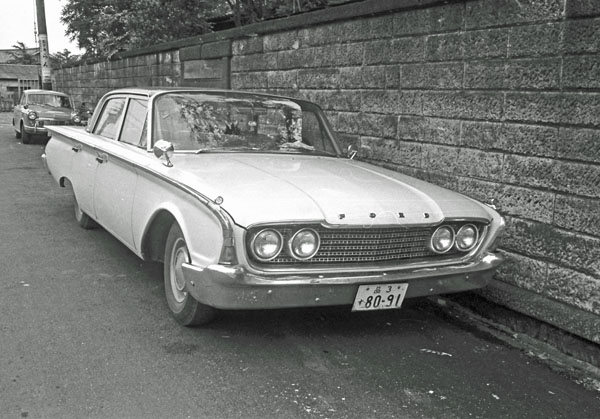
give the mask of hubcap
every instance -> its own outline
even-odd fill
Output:
[[[177,303],[183,303],[187,295],[185,288],[185,280],[181,264],[189,262],[189,255],[183,239],[178,239],[173,246],[173,251],[171,256],[170,279],[173,296]]]

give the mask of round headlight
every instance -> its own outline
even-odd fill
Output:
[[[75,123],[79,123],[81,122],[81,118],[77,115],[74,115],[73,118],[72,118]]]
[[[301,229],[295,233],[289,242],[289,249],[293,257],[300,260],[306,260],[311,258],[318,252],[320,245],[320,239],[318,233],[311,229]]]
[[[277,231],[272,229],[265,229],[255,235],[251,242],[251,250],[256,258],[261,261],[268,261],[273,259],[278,256],[282,249],[283,241],[281,234]]]
[[[28,119],[32,120],[32,121],[38,118],[38,114],[34,111],[30,111],[28,114]]]
[[[434,252],[439,253],[444,253],[450,250],[454,244],[455,238],[454,230],[448,226],[440,226],[433,234],[431,238],[431,248]]]
[[[471,224],[467,224],[462,226],[459,230],[456,235],[456,247],[461,251],[468,251],[472,249],[476,244],[478,240],[478,232],[477,227]]]

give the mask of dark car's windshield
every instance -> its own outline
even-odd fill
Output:
[[[40,93],[41,94],[29,94],[27,100],[27,104],[32,105],[44,105],[52,107],[58,107],[71,109],[72,105],[69,97],[61,95]]]
[[[317,107],[298,103],[291,100],[239,93],[224,93],[214,94],[195,92],[175,92],[162,95],[155,100],[153,120],[153,140],[165,140],[172,143],[176,151],[198,152],[225,151],[293,152],[300,153],[337,154],[334,142],[325,126],[326,122]]]

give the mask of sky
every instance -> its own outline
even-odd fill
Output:
[[[11,49],[13,45],[20,41],[24,42],[27,47],[37,47],[34,36],[35,6],[35,0],[0,0],[0,49]],[[46,24],[48,32],[48,41],[50,53],[53,54],[67,49],[74,54],[79,54],[83,52],[77,47],[76,43],[70,41],[65,34],[65,26],[61,23],[60,18],[62,7],[66,4],[66,0],[45,0],[45,4]]]

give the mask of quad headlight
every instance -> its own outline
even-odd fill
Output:
[[[283,239],[280,233],[273,229],[264,229],[254,236],[251,242],[251,249],[255,257],[259,260],[263,262],[269,261],[277,257],[281,251],[283,246]]]
[[[290,252],[293,257],[299,260],[306,260],[311,258],[318,252],[320,245],[320,238],[316,231],[309,229],[301,229],[294,234],[288,243]]]
[[[456,246],[458,250],[465,252],[470,251],[477,243],[479,237],[479,233],[477,228],[472,224],[467,224],[462,226],[459,230],[456,235]]]
[[[311,228],[302,228],[294,232],[287,229],[280,231],[277,228],[267,227],[252,235],[248,244],[252,257],[261,262],[269,262],[279,257],[284,252],[283,258],[289,261],[289,257],[299,261],[305,261],[310,259],[316,255],[319,250],[321,243],[320,237],[317,231]]]
[[[440,254],[448,252],[451,249],[455,242],[455,234],[453,229],[450,226],[445,225],[438,227],[431,237],[430,246],[433,251]]]

